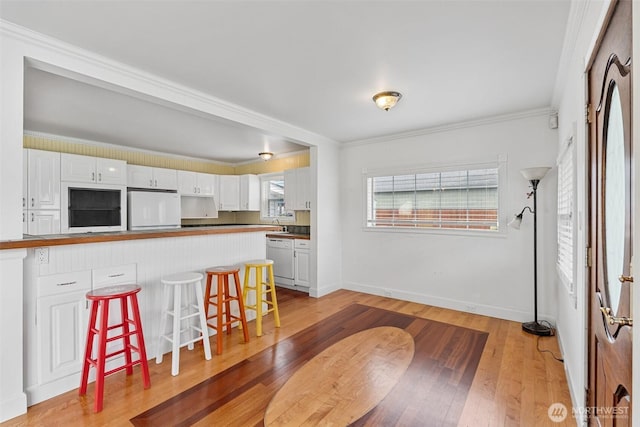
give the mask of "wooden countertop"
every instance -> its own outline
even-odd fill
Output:
[[[222,234],[265,231],[265,232],[281,230],[281,227],[268,225],[226,225],[222,226],[198,227],[189,227],[173,229],[156,230],[95,233],[69,234],[38,236],[31,236],[25,235],[23,239],[15,240],[0,241],[0,250],[67,245],[144,239],[163,238],[217,234]]]

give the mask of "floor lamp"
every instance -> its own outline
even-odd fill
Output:
[[[530,322],[526,322],[522,324],[522,329],[526,332],[541,336],[548,336],[552,333],[551,328],[538,322],[537,291],[537,202],[536,198],[537,188],[540,181],[550,169],[549,167],[535,167],[521,170],[522,175],[530,182],[532,190],[527,197],[533,196],[533,211],[530,207],[525,206],[520,213],[515,216],[508,224],[511,228],[519,229],[522,221],[524,212],[528,209],[533,215],[534,233],[534,315],[534,321]]]

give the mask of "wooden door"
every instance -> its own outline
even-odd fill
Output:
[[[606,25],[588,72],[589,87],[590,205],[590,244],[593,256],[589,287],[589,387],[587,409],[590,425],[615,426],[631,425],[631,403],[632,323],[630,293],[633,279],[630,270],[632,245],[631,214],[633,206],[632,193],[632,172],[631,73],[631,1],[620,1],[611,6]]]

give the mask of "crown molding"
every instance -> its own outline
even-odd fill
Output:
[[[431,134],[440,133],[462,129],[487,125],[508,121],[532,117],[547,116],[555,110],[549,107],[544,108],[529,110],[501,115],[491,116],[479,119],[453,123],[435,126],[418,130],[389,135],[348,142],[343,144],[342,148],[388,142],[396,140],[422,136]]]
[[[2,19],[0,19],[0,35],[28,44],[44,48],[59,55],[72,58],[102,70],[108,71],[127,80],[131,86],[125,87],[85,75],[34,59],[25,58],[29,66],[71,78],[153,102],[194,113],[226,120],[255,128],[291,139],[296,142],[301,142],[305,145],[339,144],[331,139],[285,122],[215,97],[205,93],[149,73],[48,36]],[[170,95],[165,98],[154,95],[139,87],[150,86]]]

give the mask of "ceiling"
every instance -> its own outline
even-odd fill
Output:
[[[252,111],[343,143],[476,119],[551,106],[570,7],[570,1],[507,0],[377,1],[118,1],[1,1],[1,18]],[[294,141],[200,113],[173,108],[30,68],[25,75],[25,129],[234,163],[255,159],[257,152],[266,149],[280,154],[304,148]],[[399,90],[404,96],[396,107],[387,112],[377,109],[370,97],[381,90]]]

